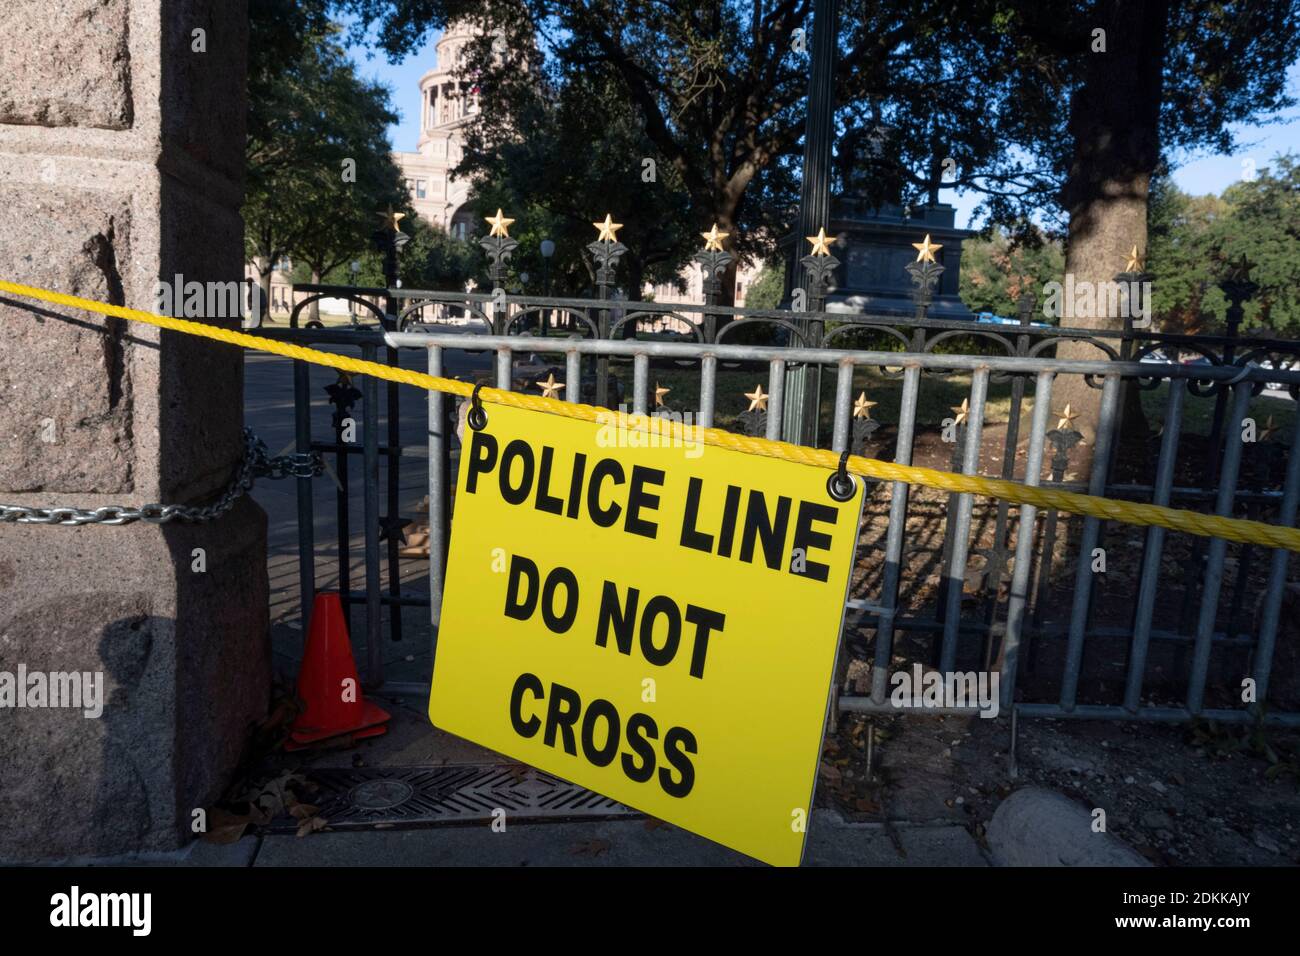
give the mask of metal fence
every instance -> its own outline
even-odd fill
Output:
[[[965,404],[949,418],[950,454],[942,467],[1111,496],[1293,525],[1300,496],[1300,415],[1292,414],[1288,446],[1272,423],[1258,425],[1258,441],[1241,441],[1252,400],[1273,386],[1300,395],[1296,343],[1167,335],[1134,328],[1112,333],[1031,326],[1032,304],[1022,306],[1019,326],[997,330],[925,318],[923,301],[912,316],[763,311],[686,305],[311,286],[294,311],[294,326],[313,298],[345,297],[375,316],[370,328],[261,330],[270,337],[358,350],[363,358],[396,363],[399,349],[422,349],[431,375],[443,374],[445,356],[460,349],[494,354],[496,388],[517,389],[516,362],[533,354],[554,359],[566,398],[654,413],[656,376],[694,381],[687,407],[697,422],[780,438],[790,370],[825,370],[828,380],[816,397],[831,426],[827,446],[911,463],[919,437],[938,423],[925,415],[927,392],[961,385]],[[965,495],[928,496],[900,482],[870,487],[845,634],[852,666],[838,677],[837,711],[892,715],[890,675],[915,660],[940,671],[990,670],[998,674],[1003,714],[1175,721],[1198,718],[1300,724],[1292,647],[1282,692],[1271,693],[1289,568],[1287,552],[1115,525]],[[428,394],[430,531],[429,598],[401,591],[396,540],[381,527],[381,488],[389,516],[397,514],[398,390],[387,387],[387,434],[378,434],[379,382],[332,384],[335,440],[319,442],[310,431],[308,370],[294,363],[298,452],[334,453],[342,485],[338,515],[340,582],[345,601],[364,604],[369,683],[382,681],[381,606],[398,636],[402,607],[427,607],[435,641],[450,520],[456,411],[443,393]],[[1152,481],[1113,480],[1126,388],[1155,393],[1160,421]],[[1101,414],[1086,484],[1069,473],[1083,437],[1052,409],[1052,390],[1072,376],[1100,389]],[[350,587],[346,493],[349,457],[361,455],[364,485],[365,589]],[[304,609],[315,590],[311,479],[299,479],[300,574]],[[722,380],[758,369],[766,372],[766,408],[726,414]],[[853,401],[864,385],[876,398],[895,390],[897,420],[880,423]],[[1064,341],[1085,341],[1098,348],[1098,360],[1059,360],[1051,354]],[[363,407],[360,447],[343,442],[339,424],[358,400]],[[991,395],[997,403],[1002,442],[984,443]],[[871,349],[845,347],[865,336],[890,345]],[[977,342],[986,354],[948,353]],[[1195,416],[1206,433],[1183,427]],[[1097,548],[1109,564],[1095,571]],[[427,689],[387,684],[390,691]],[[1179,449],[1195,433],[1196,447]]]

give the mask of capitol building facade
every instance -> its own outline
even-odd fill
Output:
[[[465,129],[478,111],[478,97],[471,84],[457,75],[464,60],[466,46],[478,33],[469,25],[453,24],[445,31],[435,46],[435,65],[420,78],[420,134],[415,152],[393,152],[393,159],[402,171],[414,210],[420,217],[459,238],[468,238],[481,231],[470,206],[469,182],[454,178],[451,172],[462,159]]]

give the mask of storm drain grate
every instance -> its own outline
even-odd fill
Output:
[[[332,829],[363,828],[380,824],[414,826],[491,820],[494,810],[503,808],[511,821],[534,819],[608,818],[634,816],[639,813],[615,801],[525,765],[460,765],[435,768],[321,768],[303,771],[317,789],[305,797],[319,808],[319,814]],[[274,820],[268,829],[273,832],[293,832],[300,821],[286,816]]]

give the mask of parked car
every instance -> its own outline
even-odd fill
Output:
[[[1262,368],[1270,370],[1276,369],[1283,371],[1294,371],[1295,367],[1294,363],[1279,362],[1275,364],[1270,360],[1266,359],[1257,363]],[[1289,386],[1280,382],[1270,382],[1265,384],[1267,389],[1280,391],[1284,390]]]

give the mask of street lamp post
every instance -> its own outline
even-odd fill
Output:
[[[391,289],[398,287],[398,271],[399,253],[411,238],[400,230],[400,222],[406,214],[394,211],[390,205],[387,210],[377,214],[383,224],[372,236],[372,241],[375,247],[383,256],[383,271],[386,287]],[[399,306],[395,297],[385,295],[385,313],[395,329]]]
[[[803,237],[815,235],[828,224],[830,209],[829,185],[834,106],[833,86],[837,43],[838,0],[815,0],[811,70],[809,84],[800,208],[796,242],[802,247]],[[805,365],[787,372],[783,421],[783,435],[786,441],[815,445],[817,440],[820,382],[820,367]],[[828,276],[815,276],[808,263],[801,263],[797,250],[791,261],[797,286],[804,290],[805,302],[810,305],[820,300],[819,292]],[[797,319],[796,325],[804,332],[807,346],[818,347],[822,335],[822,322]]]
[[[555,251],[555,243],[549,239],[543,239],[540,244],[540,250],[543,260],[543,297],[550,297],[550,263]],[[546,337],[549,333],[549,310],[543,308],[542,313],[541,325],[542,331],[542,336]]]
[[[357,286],[358,276],[361,267],[361,263],[357,260],[353,260],[350,264],[351,281],[354,288]],[[349,298],[349,311],[350,323],[353,327],[357,325],[356,302],[351,298]]]

